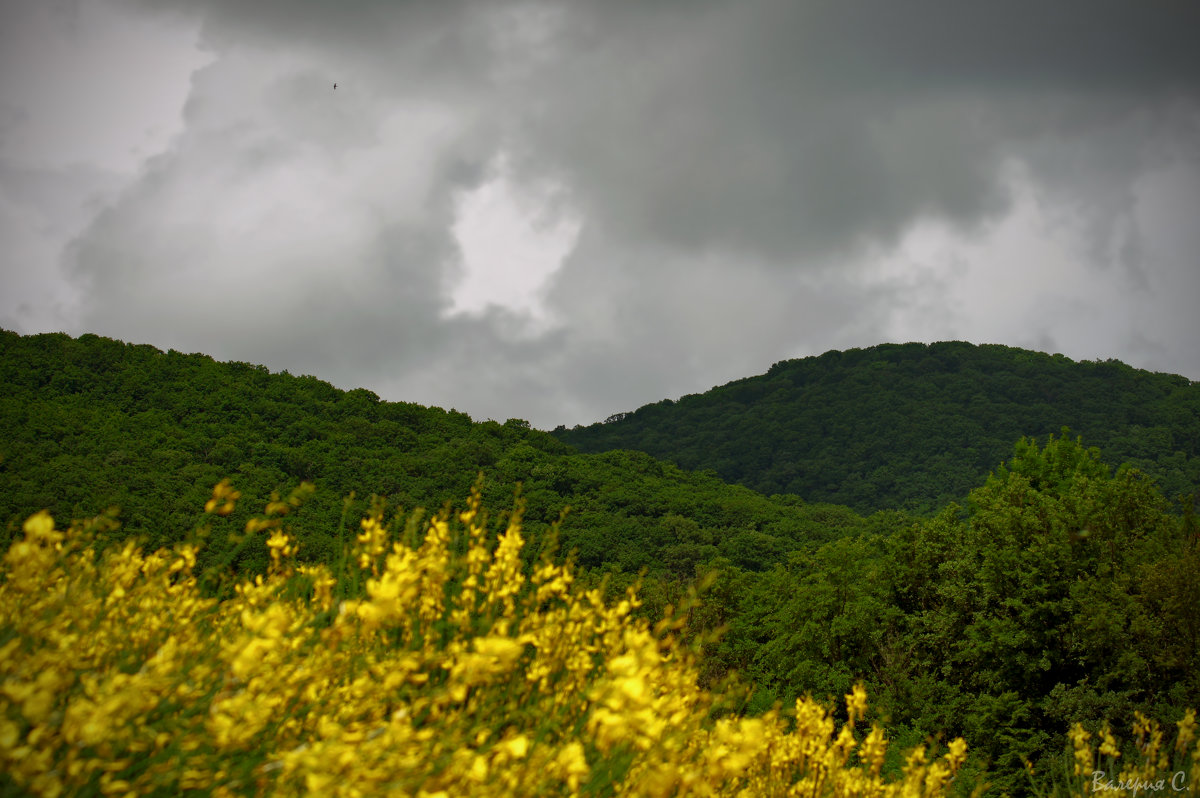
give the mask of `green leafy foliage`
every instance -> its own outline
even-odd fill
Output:
[[[644,568],[664,578],[691,580],[705,563],[723,553],[748,569],[761,569],[808,543],[835,538],[865,522],[842,508],[771,499],[711,475],[692,474],[636,451],[583,455],[523,420],[474,422],[464,413],[382,400],[366,389],[343,391],[313,377],[271,373],[262,367],[132,345],[88,334],[75,339],[63,334],[24,336],[0,331],[0,470],[0,519],[10,540],[22,518],[42,508],[59,517],[85,517],[116,505],[124,531],[154,546],[166,545],[164,530],[192,529],[213,485],[226,477],[245,495],[286,494],[302,482],[314,482],[318,491],[291,522],[299,538],[301,560],[327,561],[344,518],[365,514],[373,493],[400,507],[436,510],[470,490],[472,474],[485,473],[485,500],[503,506],[520,486],[530,533],[541,535],[569,508],[560,540],[584,568],[635,573]],[[262,570],[261,546],[247,546],[241,534],[250,510],[241,509],[215,524],[204,556],[215,561],[236,550],[242,568]]]
[[[810,500],[850,506],[861,513],[896,507],[928,514],[961,497],[978,484],[1021,436],[1045,436],[1067,426],[1100,447],[1113,462],[1127,462],[1157,480],[1165,496],[1174,497],[1200,483],[1200,385],[1180,376],[1140,371],[1117,361],[1085,362],[1003,346],[947,342],[883,345],[776,363],[765,375],[738,380],[697,395],[658,402],[590,426],[555,429],[554,435],[587,453],[619,448],[641,450],[689,469],[713,469],[723,478],[768,494],[796,494]]]
[[[1128,725],[1138,710],[1163,722],[1177,722],[1186,707],[1200,702],[1200,635],[1200,542],[1192,513],[1172,514],[1154,483],[1132,468],[1113,471],[1101,461],[1099,452],[1064,433],[1043,445],[1022,438],[1010,458],[970,494],[964,507],[953,504],[937,515],[875,537],[842,538],[800,555],[743,585],[721,653],[723,663],[752,677],[764,692],[763,702],[806,694],[834,697],[862,678],[895,728],[917,736],[962,735],[989,764],[995,786],[1017,793],[1027,788],[1024,762],[1032,762],[1036,772],[1053,773],[1063,769],[1061,738],[1076,722],[1091,730]]]

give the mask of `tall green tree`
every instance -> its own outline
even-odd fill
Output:
[[[965,511],[953,508],[896,536],[893,551],[896,602],[907,612],[908,636],[914,653],[905,682],[888,696],[894,714],[917,719],[921,727],[966,734],[1000,773],[1020,774],[1024,760],[1047,762],[1056,756],[1055,743],[1072,723],[1126,725],[1134,709],[1169,714],[1170,707],[1200,700],[1193,664],[1200,653],[1186,631],[1165,654],[1166,629],[1194,625],[1195,610],[1186,603],[1198,580],[1193,541],[1152,483],[1136,470],[1125,468],[1112,473],[1094,448],[1087,448],[1065,433],[1041,446],[1022,439],[1011,458],[970,495]]]

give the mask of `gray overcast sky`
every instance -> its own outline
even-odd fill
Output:
[[[966,1],[464,0],[80,0],[0,0],[0,324],[20,332],[87,332],[315,375],[344,388],[368,387],[386,398],[456,408],[478,419],[523,417],[542,428],[580,423],[765,371],[776,360],[889,341],[956,339],[1027,347],[1083,359],[1116,357],[1135,366],[1200,378],[1200,6],[1189,0]]]

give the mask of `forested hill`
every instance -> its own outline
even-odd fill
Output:
[[[301,537],[303,559],[320,559],[335,550],[345,496],[358,494],[346,516],[352,526],[366,511],[372,494],[386,497],[393,506],[437,511],[447,502],[462,502],[479,472],[485,475],[484,499],[493,508],[511,507],[518,483],[526,506],[526,528],[534,534],[549,527],[567,506],[572,509],[562,530],[563,549],[577,551],[580,565],[694,576],[696,566],[719,556],[754,570],[769,567],[800,546],[864,531],[867,521],[845,508],[774,500],[709,475],[689,473],[635,451],[583,456],[522,420],[473,422],[465,413],[383,400],[365,389],[342,391],[314,377],[273,373],[259,366],[129,344],[93,335],[72,338],[64,334],[21,336],[0,329],[0,541],[18,534],[22,520],[42,508],[65,520],[92,516],[116,505],[123,530],[159,546],[204,520],[203,508],[217,481],[228,478],[244,497],[234,514],[220,522],[237,532],[276,490],[283,495],[305,481],[314,482],[317,492],[290,522]],[[205,552],[216,557],[225,539],[218,528]]]
[[[1166,497],[1195,491],[1200,482],[1200,385],[1180,376],[1138,370],[1118,361],[1086,362],[1006,346],[947,342],[883,345],[776,363],[766,374],[735,381],[702,394],[661,401],[589,426],[554,430],[555,436],[585,452],[632,448],[690,469],[712,469],[727,481],[739,483],[766,494],[794,493],[805,499],[847,505],[861,512],[887,507],[928,512],[964,495],[1010,453],[1013,441],[1023,436],[1044,437],[1065,427],[1100,449],[1111,464],[1131,463],[1155,479]]]

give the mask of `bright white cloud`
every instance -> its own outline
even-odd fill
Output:
[[[971,235],[932,219],[913,228],[890,255],[872,262],[870,272],[877,290],[897,298],[884,331],[891,340],[969,340],[980,343],[1002,341],[1011,345],[1062,353],[1076,359],[1105,359],[1120,351],[1139,367],[1200,373],[1200,356],[1191,355],[1175,344],[1184,344],[1197,329],[1185,306],[1200,294],[1200,264],[1198,232],[1176,215],[1200,201],[1197,163],[1175,163],[1171,169],[1145,173],[1129,189],[1135,200],[1128,215],[1115,217],[1104,239],[1096,240],[1093,228],[1040,192],[1034,175],[1014,164],[1008,172],[1014,201],[1011,213]],[[1121,245],[1132,237],[1140,241],[1137,269],[1124,268]],[[1109,255],[1097,263],[1097,250]]]
[[[563,208],[554,186],[523,186],[516,183],[504,157],[495,159],[488,182],[473,189],[461,192],[456,201],[456,216],[453,229],[462,257],[462,275],[453,289],[451,313],[479,313],[492,305],[525,315],[540,324],[549,322],[548,313],[543,301],[544,286],[574,245],[580,229],[580,221]]]

